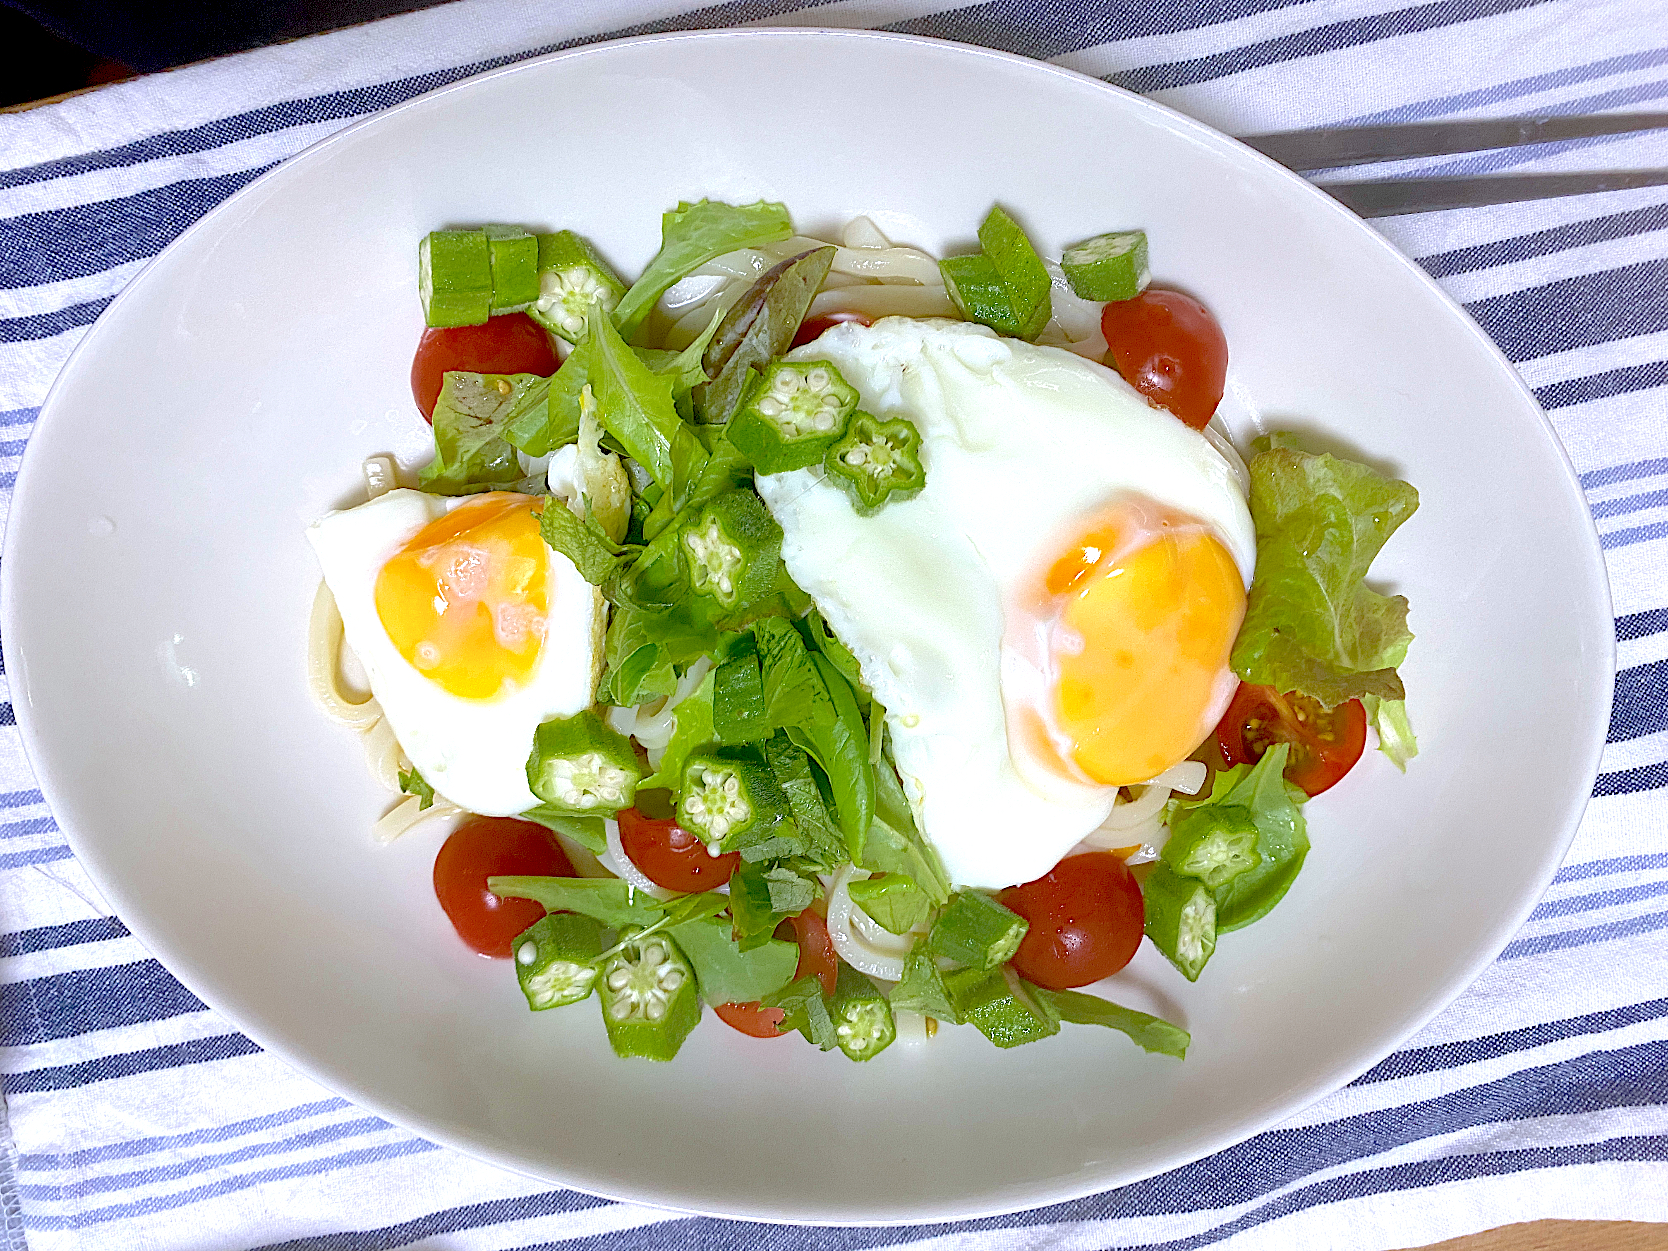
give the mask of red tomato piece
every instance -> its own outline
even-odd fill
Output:
[[[813,341],[835,325],[845,323],[857,323],[865,326],[872,325],[872,319],[859,312],[841,311],[810,318],[802,322],[794,338],[792,346],[797,347]]]
[[[1328,710],[1315,699],[1296,693],[1281,694],[1271,687],[1242,683],[1215,733],[1229,765],[1256,763],[1271,746],[1283,741],[1292,744],[1283,776],[1313,798],[1337,783],[1359,760],[1365,747],[1367,719],[1363,704],[1353,699]]]
[[[779,1028],[786,1012],[780,1008],[765,1008],[757,1001],[746,1003],[733,1002],[717,1005],[714,1010],[718,1017],[733,1028],[747,1035],[758,1038],[772,1038],[784,1036],[785,1031]]]
[[[1024,978],[1042,987],[1058,990],[1084,986],[1120,971],[1133,957],[1143,937],[1144,906],[1140,888],[1122,859],[1106,851],[1069,856],[1042,878],[1001,891],[999,902],[1028,921],[1030,927],[1011,963]]]
[[[620,811],[617,816],[622,846],[628,858],[651,880],[663,888],[682,893],[693,893],[711,890],[729,881],[740,860],[739,852],[710,856],[701,840],[685,831],[672,819],[652,819],[633,808]]]
[[[432,414],[442,388],[446,371],[500,374],[529,373],[545,376],[553,375],[559,365],[545,331],[524,313],[495,315],[482,325],[445,328],[428,328],[423,332],[411,369],[411,383],[414,399],[425,420],[432,421]]]
[[[460,938],[480,955],[498,958],[510,957],[513,940],[546,913],[543,906],[532,900],[501,899],[486,888],[487,879],[494,876],[576,876],[570,861],[552,835],[543,826],[511,818],[471,816],[447,838],[435,860],[433,878],[436,896]]]
[[[824,918],[808,910],[790,919],[800,948],[800,953],[794,980],[813,975],[819,979],[825,995],[834,994],[838,971],[838,960]]]
[[[1108,303],[1102,313],[1102,330],[1109,347],[1109,363],[1151,403],[1165,408],[1193,429],[1201,429],[1209,422],[1224,394],[1228,357],[1227,342],[1219,324],[1202,304],[1179,291],[1148,289],[1130,300]]]

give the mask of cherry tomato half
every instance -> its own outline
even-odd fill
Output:
[[[783,1037],[784,1032],[780,1027],[786,1013],[780,1008],[765,1008],[757,1000],[746,1003],[731,1002],[718,1005],[713,1009],[718,1017],[733,1028],[752,1037],[763,1038]]]
[[[501,899],[486,889],[487,878],[503,875],[575,877],[571,863],[552,835],[540,825],[511,818],[473,816],[462,823],[446,840],[435,860],[433,878],[436,897],[461,939],[477,952],[488,957],[509,958],[514,939],[546,913],[542,905],[530,900]]]
[[[711,890],[729,881],[740,860],[739,852],[710,857],[702,840],[685,831],[672,819],[656,820],[632,808],[620,811],[617,816],[622,846],[628,858],[651,880],[663,888],[682,893],[693,893]]]
[[[1228,764],[1254,763],[1272,746],[1282,741],[1292,744],[1283,776],[1312,797],[1332,787],[1358,762],[1365,747],[1367,718],[1360,700],[1351,700],[1329,710],[1313,699],[1296,693],[1280,694],[1272,687],[1241,683],[1215,733]]]
[[[546,333],[524,313],[496,315],[482,325],[446,328],[428,328],[423,332],[411,369],[411,384],[415,402],[426,420],[430,420],[448,370],[498,374],[530,373],[549,377],[559,366]]]
[[[1027,979],[1048,989],[1067,989],[1091,984],[1122,969],[1133,957],[1143,938],[1144,906],[1139,886],[1122,859],[1105,851],[1067,857],[1040,879],[1004,890],[999,897],[1001,904],[1028,920],[1029,928],[1011,963]]]
[[[797,347],[813,341],[835,325],[845,323],[857,323],[865,326],[872,325],[872,320],[865,315],[857,312],[839,311],[808,319],[802,322],[794,338],[792,346]]]
[[[1108,303],[1102,313],[1102,331],[1110,349],[1108,361],[1132,386],[1153,403],[1165,408],[1195,430],[1205,427],[1223,397],[1228,359],[1228,345],[1218,322],[1202,304],[1179,291],[1148,289],[1130,300]]]

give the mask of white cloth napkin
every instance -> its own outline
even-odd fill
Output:
[[[1189,1168],[1077,1203],[962,1225],[862,1230],[801,1230],[682,1217],[552,1189],[457,1156],[370,1116],[265,1055],[180,987],[110,915],[64,843],[20,753],[10,703],[0,704],[0,1068],[9,1123],[0,1168],[0,1207],[8,1247],[47,1251],[564,1247],[653,1248],[1166,1248],[1408,1247],[1510,1222],[1552,1217],[1668,1220],[1668,274],[1668,189],[1656,189],[1387,220],[1380,227],[1466,304],[1534,386],[1577,465],[1601,528],[1615,594],[1620,670],[1609,743],[1592,805],[1563,872],[1522,933],[1459,1002],[1371,1073],[1280,1127]],[[491,65],[578,42],[655,30],[754,24],[888,27],[1005,48],[1103,76],[1237,134],[1355,122],[1647,107],[1668,93],[1668,4],[1661,0],[1244,0],[996,0],[945,10],[943,0],[733,0],[693,10],[675,0],[463,0],[443,7],[122,84],[0,121],[0,493],[6,503],[38,409],[63,359],[110,298],[181,229],[258,173],[353,119]],[[1381,172],[1668,167],[1668,135],[1657,133],[1405,164]]]

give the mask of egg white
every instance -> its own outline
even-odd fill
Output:
[[[372,691],[407,757],[435,790],[461,808],[484,815],[503,816],[524,812],[540,802],[528,787],[525,770],[537,725],[546,720],[574,715],[591,704],[601,658],[602,607],[600,597],[565,556],[549,550],[549,608],[541,657],[529,680],[513,692],[488,700],[464,699],[447,692],[405,659],[385,632],[375,605],[374,591],[379,571],[417,531],[463,501],[399,488],[355,508],[329,514],[311,525],[307,532],[342,617],[346,640],[362,663]]]
[[[994,888],[1038,878],[1108,816],[1116,791],[1017,766],[1009,751],[1004,704],[1004,606],[1016,586],[1080,532],[1075,528],[1114,497],[1132,492],[1210,525],[1249,584],[1255,557],[1255,532],[1232,466],[1202,435],[1152,407],[1112,370],[1059,349],[1000,338],[983,325],[886,317],[870,327],[843,323],[788,356],[795,360],[831,360],[861,395],[861,407],[881,418],[905,415],[920,429],[927,484],[919,495],[863,518],[820,467],[758,478],[758,492],[784,531],[782,560],[859,662],[864,679],[885,707],[897,766],[919,821],[957,884]]]

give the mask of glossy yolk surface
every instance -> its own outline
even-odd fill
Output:
[[[538,664],[549,605],[548,561],[530,496],[494,491],[467,501],[418,531],[379,571],[374,602],[383,627],[402,656],[445,691],[463,698],[490,699],[526,683]]]
[[[1245,592],[1240,572],[1225,548],[1205,527],[1188,519],[1122,504],[1102,513],[1048,569],[1030,609],[1041,628],[1051,685],[1045,707],[1034,710],[1032,745],[1104,786],[1144,782],[1189,756],[1212,728],[1234,686],[1227,659],[1245,612]]]

